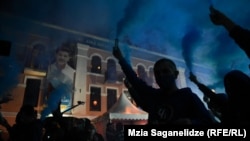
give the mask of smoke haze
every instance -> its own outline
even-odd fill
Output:
[[[234,0],[209,0],[205,1],[199,0],[130,0],[126,1],[122,0],[83,0],[74,0],[70,1],[66,0],[57,0],[49,1],[39,0],[35,1],[29,0],[22,1],[14,0],[11,1],[3,0],[0,7],[1,13],[5,13],[37,21],[51,24],[109,39],[113,40],[117,37],[125,44],[132,45],[147,50],[183,59],[186,63],[187,68],[191,71],[195,71],[193,63],[201,64],[213,70],[214,74],[210,75],[211,81],[206,83],[210,85],[221,83],[222,76],[228,71],[232,69],[240,69],[249,74],[248,64],[249,60],[242,50],[233,42],[224,28],[213,25],[209,18],[209,6],[212,5],[223,12],[240,25],[246,28],[250,28],[250,22],[249,18],[250,12],[249,6],[250,0],[242,0],[238,1]],[[63,35],[54,37],[53,33],[49,33],[54,39],[63,40],[68,37]],[[129,58],[129,49],[124,48],[124,53]],[[30,25],[26,30],[34,30]]]

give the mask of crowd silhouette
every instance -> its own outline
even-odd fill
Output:
[[[202,91],[207,102],[208,109],[193,91],[189,87],[185,88],[178,88],[176,84],[176,80],[179,74],[175,62],[167,58],[163,58],[157,61],[154,65],[154,73],[156,81],[159,87],[158,89],[148,86],[146,82],[138,78],[132,67],[126,61],[117,43],[113,48],[113,54],[119,62],[120,65],[126,77],[125,85],[129,88],[132,97],[138,106],[149,113],[148,125],[209,125],[213,124],[232,125],[249,125],[250,123],[249,97],[250,91],[250,77],[241,70],[230,70],[224,77],[224,83],[225,93],[218,94],[214,92],[208,87],[197,80],[196,76],[192,73],[190,73],[189,79],[196,84],[198,88]],[[9,134],[9,141],[67,141],[71,140],[78,141],[116,141],[123,140],[123,125],[117,124],[116,131],[111,124],[107,123],[106,140],[101,134],[96,131],[95,127],[88,118],[79,118],[56,116],[48,117],[42,120],[37,117],[37,113],[33,106],[29,105],[23,105],[16,116],[15,123],[11,126],[5,118],[1,116],[0,124],[6,128]],[[211,6],[210,9],[210,17],[212,24],[224,26],[228,31],[230,36],[250,58],[250,31],[239,26],[218,10]],[[215,121],[213,116],[214,114],[220,121]],[[120,132],[115,135],[111,133]],[[212,116],[209,109],[213,112]]]
[[[212,111],[213,115],[217,117],[222,125],[250,125],[250,121],[249,114],[250,110],[248,109],[249,105],[248,99],[250,98],[249,96],[250,90],[249,92],[250,81],[250,77],[246,74],[240,70],[231,70],[224,75],[224,83],[225,93],[216,93],[212,91],[209,87],[202,83],[197,80],[196,76],[192,73],[190,73],[189,79],[194,83],[196,84],[199,89],[203,92],[205,98],[207,98],[207,102],[208,108]]]
[[[48,117],[43,120],[37,118],[37,113],[33,106],[29,105],[23,105],[20,110],[16,116],[15,122],[12,126],[8,122],[3,116],[0,121],[0,125],[4,126],[7,130],[9,134],[8,141],[68,141],[72,140],[77,141],[104,141],[104,137],[99,133],[98,133],[90,119],[86,118],[66,117],[61,117],[60,119],[57,117]]]
[[[160,89],[156,89],[149,86],[142,80],[136,76],[136,73],[124,58],[117,42],[113,48],[113,49],[113,54],[116,58],[126,76],[125,85],[131,93],[132,97],[138,105],[138,106],[149,113],[148,124],[184,124],[193,125],[206,124],[208,125],[212,123],[223,125],[249,125],[249,114],[250,110],[248,109],[249,105],[247,101],[249,98],[249,76],[240,70],[230,70],[223,76],[220,77],[224,79],[224,85],[225,93],[215,93],[210,88],[198,81],[195,75],[191,71],[189,78],[192,82],[194,82],[204,95],[204,100],[206,101],[208,109],[204,108],[204,105],[193,95],[195,95],[190,88],[185,88],[179,89],[176,87],[175,80],[178,75],[178,71],[174,62],[167,58],[163,58],[157,61],[154,66],[154,73],[156,82]],[[250,58],[250,31],[238,25],[220,11],[212,6],[210,6],[210,12],[209,16],[211,21],[214,25],[221,25],[228,31],[230,36],[246,54]],[[212,120],[206,110],[211,110],[213,116]],[[219,119],[219,121],[213,120],[215,117]],[[188,106],[193,105],[193,108]],[[184,101],[188,99],[188,102]],[[178,106],[174,105],[178,103]]]

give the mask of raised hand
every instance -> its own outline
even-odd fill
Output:
[[[197,83],[198,83],[197,77],[191,72],[190,71],[190,75],[189,78],[192,82]]]
[[[228,31],[232,31],[231,30],[235,25],[235,24],[231,19],[221,12],[213,7],[214,6],[210,6],[210,12],[209,17],[210,15],[210,20],[211,20],[213,24],[217,25],[221,25],[225,27]]]
[[[218,10],[216,9],[212,6],[211,5],[209,9],[210,11],[210,15],[209,13],[210,18],[213,23],[213,24],[217,25],[221,25],[227,20],[224,20],[228,18],[222,13]]]
[[[115,42],[115,44],[113,48],[113,55],[119,60],[123,58],[122,52],[121,51],[118,45],[118,39],[116,39]]]

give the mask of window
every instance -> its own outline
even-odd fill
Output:
[[[149,76],[147,81],[148,85],[153,86],[154,80],[154,75],[153,68],[151,66],[149,69]]]
[[[147,74],[144,67],[142,65],[138,65],[137,68],[137,73],[138,77],[145,81],[146,81],[147,77]]]
[[[47,67],[49,63],[48,56],[46,56],[45,49],[46,47],[44,45],[40,44],[35,44],[29,52],[27,52],[25,63],[25,67],[38,70],[46,71],[47,69]]]
[[[27,79],[26,84],[25,92],[23,102],[23,104],[29,104],[35,107],[38,105],[38,101],[39,95],[40,90],[41,80],[37,79]]]
[[[96,73],[101,74],[101,72],[102,68],[100,67],[102,67],[101,64],[101,58],[98,56],[93,56],[91,62],[91,71],[92,73]]]
[[[101,88],[99,87],[91,87],[90,90],[90,111],[101,111]]]
[[[113,59],[109,59],[107,63],[107,69],[105,77],[106,77],[106,81],[111,82],[116,82],[117,80],[117,79],[116,64],[114,60]]]
[[[117,90],[115,89],[109,89],[111,88],[107,89],[107,110],[108,110],[116,103],[117,99]]]

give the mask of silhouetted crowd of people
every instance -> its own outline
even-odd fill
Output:
[[[43,120],[37,118],[37,113],[33,106],[29,105],[23,105],[20,110],[16,116],[15,123],[11,126],[4,117],[1,118],[0,123],[3,126],[7,129],[9,136],[8,141],[71,141],[69,140],[76,141],[104,141],[104,137],[99,133],[97,131],[95,127],[88,118],[63,117],[48,117]]]
[[[106,139],[108,141],[124,141],[124,126],[122,122],[113,123],[109,122],[108,122],[106,126],[106,133],[105,131]]]
[[[137,77],[137,75],[130,64],[125,59],[119,47],[118,43],[115,43],[113,50],[113,54],[118,61],[126,77],[125,84],[128,88],[131,96],[135,101],[135,103],[144,110],[149,113],[148,124],[151,125],[207,125],[215,124],[226,125],[250,125],[249,111],[249,95],[250,77],[241,70],[230,70],[225,76],[221,76],[224,80],[225,93],[217,94],[204,84],[200,83],[191,71],[189,79],[196,84],[199,89],[203,92],[208,108],[205,105],[189,87],[183,88],[178,88],[176,82],[179,73],[173,60],[166,58],[159,59],[154,65],[153,69],[156,83],[158,84],[159,88],[155,88],[149,85],[141,79]],[[220,11],[211,6],[210,7],[210,12],[209,16],[213,24],[223,26],[228,31],[230,36],[246,54],[250,58],[250,31],[236,24]]]
[[[154,65],[154,76],[159,88],[155,88],[149,85],[137,76],[131,65],[127,62],[117,44],[113,48],[113,55],[118,61],[126,77],[125,85],[129,88],[131,97],[133,98],[138,106],[149,113],[148,125],[209,125],[213,124],[232,125],[249,125],[250,123],[249,97],[250,91],[250,77],[241,70],[231,70],[224,77],[224,83],[225,93],[215,93],[208,87],[200,82],[193,73],[190,73],[189,79],[202,91],[206,100],[207,107],[199,97],[189,87],[183,88],[178,88],[176,82],[179,72],[175,63],[171,59],[165,58],[159,59]],[[43,121],[37,118],[37,114],[33,107],[29,105],[23,105],[17,115],[14,126],[10,126],[5,118],[1,118],[0,123],[2,125],[6,128],[9,133],[9,140],[12,141],[73,141],[102,141],[106,140],[102,135],[97,132],[94,126],[88,118],[61,117],[63,116],[48,117]],[[211,6],[210,9],[210,20],[216,25],[224,26],[226,30],[228,30],[230,36],[250,58],[250,31],[236,24],[220,11]],[[107,141],[118,141],[123,140],[123,125],[117,124],[116,130],[111,128],[113,126],[108,124],[106,133]],[[220,120],[215,120],[215,117]]]

